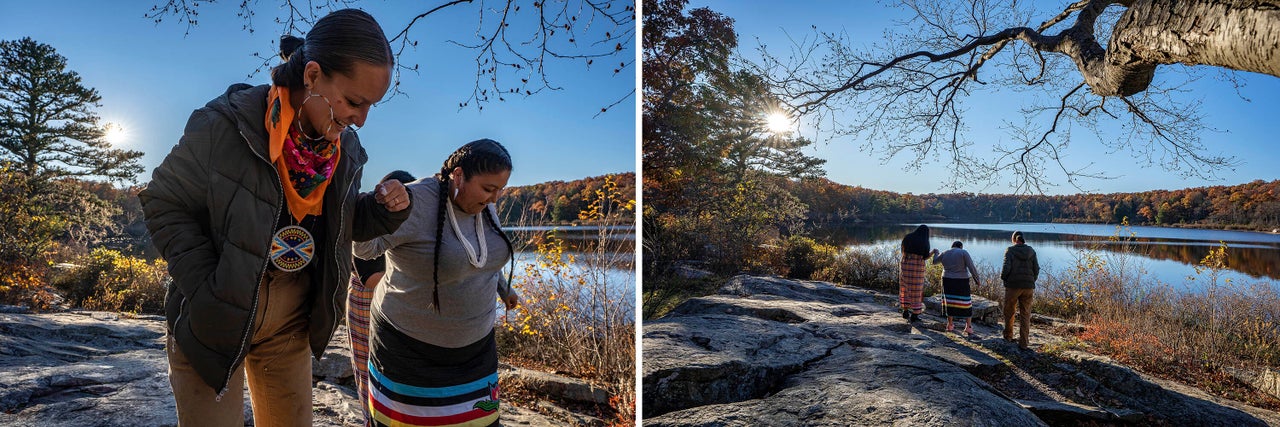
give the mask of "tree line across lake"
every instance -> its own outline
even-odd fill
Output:
[[[779,184],[809,207],[808,220],[817,224],[856,221],[878,222],[939,220],[974,222],[1078,222],[1119,224],[1126,217],[1131,224],[1170,226],[1192,226],[1269,231],[1280,227],[1280,180],[1270,182],[1259,180],[1237,185],[1200,187],[1172,190],[1155,190],[1133,193],[1054,195],[1027,195],[959,193],[918,195],[870,189],[837,183],[824,178],[800,180],[779,179]]]

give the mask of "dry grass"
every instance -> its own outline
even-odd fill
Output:
[[[647,321],[660,318],[685,301],[690,299],[714,294],[724,284],[725,278],[718,276],[710,276],[702,279],[691,279],[676,277],[654,277],[645,279],[643,298],[643,320]]]
[[[634,425],[636,352],[633,290],[635,286],[634,273],[622,279],[610,271],[634,271],[634,252],[621,246],[635,244],[630,240],[616,238],[611,228],[601,225],[593,242],[577,252],[566,250],[566,242],[552,233],[538,240],[535,259],[518,275],[513,287],[521,296],[521,306],[500,320],[499,336],[504,357],[542,366],[549,370],[585,379],[608,391],[611,397],[611,405],[602,415],[612,425]],[[607,181],[605,187],[596,193],[579,218],[604,224],[633,214],[634,203],[623,196]]]
[[[1107,355],[1150,374],[1191,384],[1218,395],[1274,410],[1280,409],[1280,399],[1260,393],[1253,387],[1229,373],[1235,370],[1255,371],[1280,367],[1280,291],[1265,282],[1237,283],[1220,276],[1228,268],[1225,243],[1215,249],[1198,264],[1196,274],[1180,287],[1162,283],[1147,275],[1139,265],[1130,242],[1133,236],[1122,225],[1111,238],[1125,247],[1119,252],[1102,251],[1095,247],[1081,249],[1066,269],[1047,272],[1038,287],[1034,311],[1077,320],[1087,328],[1078,336],[1095,352]]]

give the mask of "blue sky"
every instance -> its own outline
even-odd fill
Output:
[[[582,61],[548,63],[549,78],[564,89],[487,104],[482,111],[457,106],[470,95],[474,77],[474,52],[447,43],[448,39],[468,40],[476,34],[477,6],[460,4],[428,16],[416,24],[412,33],[420,43],[416,51],[406,51],[403,62],[420,64],[420,74],[404,73],[402,90],[409,93],[375,106],[359,136],[371,158],[364,170],[364,189],[392,169],[404,169],[420,177],[436,172],[446,156],[463,143],[480,138],[496,139],[511,151],[516,168],[508,185],[522,185],[636,170],[635,96],[595,118],[596,112],[630,92],[635,86],[635,65],[616,75],[599,61],[588,70]],[[187,27],[170,16],[158,25],[142,16],[162,0],[150,1],[35,1],[5,2],[0,9],[0,39],[13,40],[28,37],[50,45],[68,60],[68,69],[78,72],[86,86],[96,88],[103,98],[97,111],[105,122],[121,123],[128,138],[120,146],[142,151],[146,171],[137,178],[143,183],[179,138],[190,113],[224,91],[232,83],[266,84],[270,77],[264,72],[249,76],[262,62],[253,53],[274,54],[283,25],[273,23],[279,1],[255,1],[254,34],[241,30],[245,21],[236,16],[238,1],[201,6],[198,24],[184,37]],[[390,38],[414,17],[437,3],[362,1],[354,5],[373,14]],[[616,61],[634,59],[634,47],[629,45]]]
[[[1095,169],[1120,178],[1109,180],[1089,180],[1081,184],[1085,189],[1103,193],[1185,188],[1209,185],[1233,185],[1258,179],[1271,180],[1280,179],[1280,154],[1275,147],[1275,118],[1280,111],[1280,78],[1253,74],[1243,78],[1247,85],[1243,91],[1251,101],[1243,101],[1227,83],[1211,78],[1204,78],[1192,84],[1192,97],[1201,99],[1206,125],[1225,132],[1204,132],[1201,137],[1209,152],[1234,156],[1242,162],[1237,168],[1220,172],[1217,180],[1186,178],[1156,167],[1138,168],[1134,159],[1124,152],[1104,156],[1096,137],[1083,130],[1076,131],[1068,161],[1080,166],[1094,161]],[[881,2],[859,1],[824,1],[800,2],[692,0],[688,8],[706,7],[731,17],[739,37],[739,52],[749,60],[759,58],[756,49],[761,41],[783,57],[789,52],[790,38],[798,40],[813,36],[812,25],[825,32],[847,32],[852,39],[869,43],[882,43],[884,33],[904,17],[904,13]],[[826,142],[827,137],[801,127],[802,135],[820,141],[809,152],[829,161],[825,167],[828,178],[841,183],[898,192],[927,193],[951,192],[941,185],[947,164],[935,163],[925,167],[921,174],[903,172],[904,167],[914,156],[902,155],[882,164],[878,153],[869,156],[859,150],[864,142],[847,138]],[[997,127],[1022,105],[1035,100],[1020,94],[999,93],[970,101],[966,124],[970,127],[976,150],[990,149],[992,141],[1007,138],[1007,133]],[[989,188],[973,185],[962,190],[992,193],[1011,193],[1010,187],[999,185]],[[1063,185],[1046,189],[1047,194],[1072,194],[1080,191],[1060,180]],[[1034,4],[1041,10],[1061,10],[1066,1],[1039,1]],[[986,117],[983,111],[1001,111],[1005,116]],[[1167,66],[1157,70],[1157,77],[1170,72]],[[1038,22],[1052,15],[1034,18]]]

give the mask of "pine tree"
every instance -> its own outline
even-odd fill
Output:
[[[94,109],[100,106],[101,97],[95,89],[83,86],[79,73],[67,69],[67,60],[51,46],[26,38],[15,41],[0,41],[0,149],[0,161],[13,164],[16,170],[26,175],[30,182],[29,197],[52,191],[52,183],[64,178],[105,178],[111,180],[133,180],[143,169],[138,161],[143,152],[113,148],[105,138],[106,131]]]

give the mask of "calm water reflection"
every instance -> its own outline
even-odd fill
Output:
[[[633,301],[636,283],[634,267],[635,259],[634,247],[635,231],[634,226],[611,226],[607,228],[607,237],[609,250],[604,256],[609,258],[600,262],[592,263],[589,257],[598,256],[594,250],[600,239],[600,228],[593,226],[503,226],[504,230],[508,231],[519,248],[516,257],[516,274],[520,276],[526,267],[536,262],[538,256],[535,242],[543,235],[553,231],[565,242],[566,256],[572,255],[576,261],[568,267],[574,276],[593,277],[602,277],[610,297],[623,301]],[[592,265],[611,265],[601,273]],[[634,303],[625,307],[632,311]]]
[[[1227,243],[1228,265],[1231,270],[1222,276],[1238,283],[1267,282],[1280,288],[1280,235],[1250,232],[1164,228],[1135,226],[1124,232],[1120,237],[1128,237],[1128,230],[1136,234],[1132,241],[1134,253],[1141,262],[1137,264],[1158,280],[1175,285],[1185,283],[1188,276],[1195,275],[1194,266],[1222,241]],[[928,224],[931,229],[931,245],[945,251],[954,240],[960,240],[978,263],[985,262],[999,267],[1013,230],[1022,230],[1028,244],[1035,248],[1043,266],[1059,270],[1069,267],[1075,260],[1079,251],[1091,247],[1114,252],[1119,251],[1122,242],[1110,242],[1107,237],[1116,235],[1115,225],[1032,223],[1001,223],[997,224]],[[896,225],[859,225],[819,230],[814,233],[830,243],[845,247],[865,247],[888,245],[896,248],[904,235],[915,228],[918,224]]]

